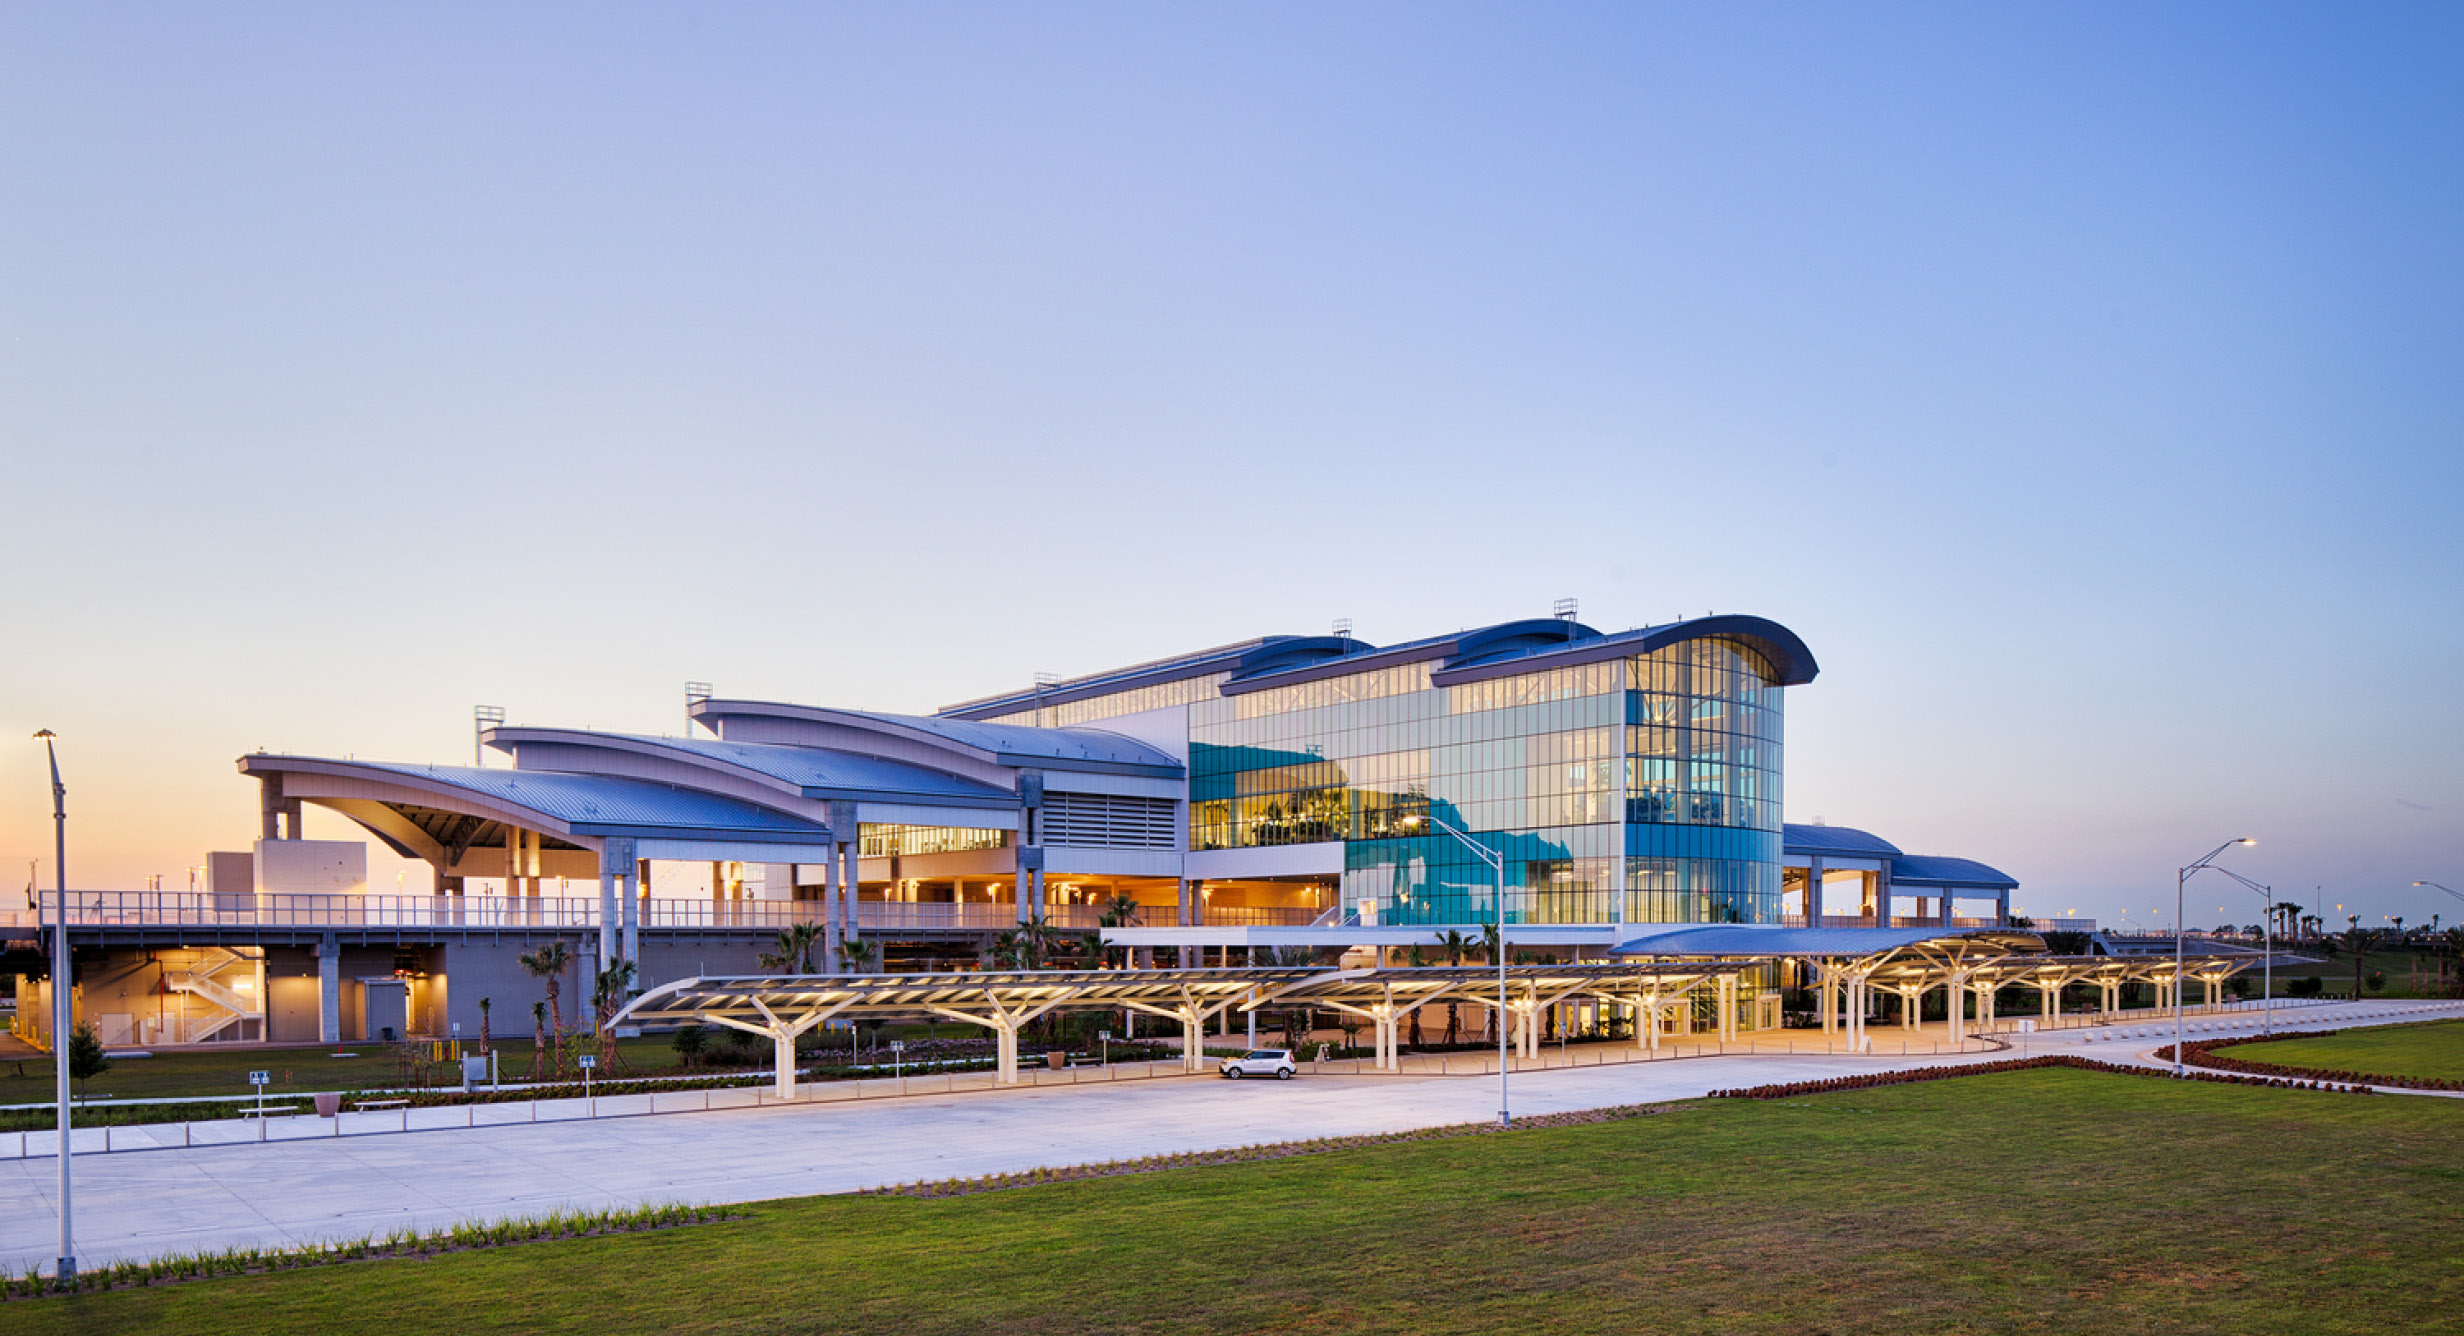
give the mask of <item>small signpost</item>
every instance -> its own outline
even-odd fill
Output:
[[[905,1048],[905,1041],[894,1039],[889,1042],[889,1048],[892,1053],[894,1062],[894,1077],[903,1081],[903,1052]]]
[[[256,1091],[258,1102],[258,1123],[261,1140],[265,1139],[265,1088],[270,1082],[270,1070],[253,1070],[248,1073],[248,1081]]]
[[[578,1056],[578,1064],[582,1072],[585,1088],[586,1110],[589,1117],[595,1118],[595,1099],[592,1094],[591,1077],[598,1060],[596,1055],[584,1054]]]
[[[1109,1042],[1112,1037],[1112,1032],[1108,1029],[1098,1031],[1099,1040],[1103,1046],[1103,1065],[1109,1066],[1108,1051]]]

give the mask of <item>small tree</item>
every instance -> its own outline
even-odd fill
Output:
[[[488,1057],[491,1051],[491,998],[483,997],[477,1002],[480,1015],[480,1030],[478,1044],[478,1055],[483,1058]]]
[[[675,1031],[671,1042],[679,1057],[681,1067],[688,1072],[694,1070],[698,1059],[706,1051],[708,1044],[708,1030],[700,1024],[688,1024]]]
[[[69,1074],[78,1084],[82,1098],[84,1082],[110,1069],[113,1064],[107,1056],[97,1033],[91,1023],[79,1023],[71,1032],[65,1049]]]

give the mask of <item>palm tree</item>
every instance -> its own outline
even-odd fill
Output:
[[[1106,903],[1098,921],[1101,928],[1114,928],[1136,926],[1140,904],[1129,892],[1117,890]],[[1130,954],[1129,947],[1101,949],[1101,956],[1105,964],[1127,966]],[[1096,954],[1090,951],[1090,959]]]
[[[876,948],[870,940],[850,938],[841,943],[841,958],[844,969],[851,973],[868,973],[874,970]]]
[[[540,1080],[544,1073],[547,1054],[548,1009],[546,1002],[534,1003],[534,1058],[531,1074],[532,1081]]]
[[[2372,930],[2364,929],[2359,926],[2359,915],[2348,915],[2349,931],[2344,935],[2346,947],[2352,955],[2354,967],[2354,983],[2352,997],[2357,1002],[2363,995],[2363,980],[2366,954],[2375,935]]]
[[[557,940],[518,957],[518,963],[529,973],[544,980],[546,1003],[553,1022],[551,1043],[554,1070],[562,1072],[562,1040],[561,993],[562,975],[572,962],[572,954],[565,941]]]
[[[1439,945],[1446,953],[1448,966],[1460,968],[1472,944],[1472,939],[1458,930],[1450,929],[1439,938]],[[1448,1001],[1445,1044],[1451,1046],[1459,1042],[1460,1034],[1459,1006],[1456,1002]]]
[[[491,1044],[490,1025],[491,999],[482,996],[478,1003],[480,1015],[480,1030],[478,1048],[478,1055],[484,1058],[489,1056]]]
[[[812,973],[811,958],[814,947],[821,938],[823,930],[819,923],[799,922],[779,932],[776,939],[778,950],[774,953],[761,953],[760,962],[765,969],[777,972],[804,974]]]
[[[1408,1046],[1416,1048],[1422,1045],[1421,1014],[1422,1008],[1416,1006],[1410,1011]],[[1413,968],[1423,968],[1427,963],[1425,953],[1418,944],[1409,947],[1406,952],[1406,964]]]
[[[596,973],[592,997],[602,1065],[611,1072],[617,1068],[620,1056],[615,1046],[613,1019],[631,995],[636,969],[634,962],[617,959]]]

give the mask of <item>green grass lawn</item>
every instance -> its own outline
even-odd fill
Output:
[[[272,1076],[271,1094],[319,1090],[355,1090],[404,1084],[390,1045],[355,1044],[233,1048],[160,1049],[153,1058],[116,1058],[108,1071],[86,1082],[89,1094],[127,1099],[194,1095],[231,1097],[250,1094],[247,1072],[266,1069]],[[53,1067],[48,1055],[0,1065],[0,1105],[46,1101],[52,1098]],[[619,1041],[632,1075],[674,1074],[678,1062],[666,1035]],[[514,1043],[496,1042],[502,1076],[509,1081],[526,1077],[531,1059],[531,1040],[524,1034]],[[459,1084],[440,1066],[436,1081]],[[337,1051],[357,1054],[344,1060],[329,1055]]]
[[[812,1198],[753,1206],[744,1220],[640,1236],[550,1244],[8,1305],[12,1332],[397,1332],[412,1313],[419,1327],[464,1332],[1615,1332],[2372,1332],[2454,1330],[2464,1275],[2453,1241],[2464,1227],[2464,1106],[2455,1101],[2274,1091],[2064,1071],[2034,1071],[1770,1103],[1708,1102],[1639,1120],[1038,1187],[950,1199]]]
[[[408,1084],[390,1046],[381,1043],[238,1048],[204,1047],[158,1050],[154,1057],[114,1059],[111,1069],[85,1083],[89,1096],[128,1099],[191,1096],[230,1098],[251,1095],[246,1074],[257,1069],[270,1072],[269,1096],[319,1090],[360,1090]],[[53,1093],[53,1066],[47,1054],[17,1062],[0,1062],[0,1106],[49,1101]],[[680,1075],[680,1064],[669,1033],[617,1041],[625,1063],[618,1076]],[[533,1052],[531,1037],[520,1033],[509,1042],[500,1036],[495,1042],[502,1079],[516,1082],[528,1078]],[[943,1037],[969,1032],[919,1025],[884,1027],[877,1039]],[[766,1040],[751,1050],[746,1070],[768,1071],[773,1060]],[[431,1085],[458,1085],[458,1076],[449,1064],[432,1068]],[[843,1032],[827,1036],[840,1047],[833,1061],[845,1061]],[[888,1061],[888,1054],[868,1052],[866,1060]],[[719,1070],[706,1057],[699,1071]],[[356,1054],[349,1058],[333,1058],[335,1051]]]
[[[2449,1020],[2419,1024],[2346,1030],[2331,1036],[2234,1045],[2221,1052],[2237,1059],[2387,1075],[2464,1080],[2464,1021]]]

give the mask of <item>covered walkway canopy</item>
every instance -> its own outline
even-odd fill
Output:
[[[2254,965],[2256,957],[2229,952],[2187,955],[2178,968],[2172,957],[2050,956],[2037,933],[2014,929],[1783,927],[1756,925],[1668,925],[1626,941],[1611,953],[1621,958],[1671,960],[1804,960],[1824,1032],[1846,1031],[1852,1051],[1864,1048],[1867,996],[1878,991],[1902,998],[1902,1026],[1913,1026],[1922,996],[1935,988],[1944,989],[1952,1042],[1960,1040],[1966,1019],[1963,999],[1973,996],[1978,1027],[1994,1023],[1996,992],[2009,985],[2036,989],[2043,1018],[2060,1018],[2060,989],[2079,982],[2100,987],[2106,1011],[2117,1010],[2120,986],[2131,981],[2151,982],[2169,1000],[2186,980],[2198,980],[2212,997],[2227,978]]]
[[[793,1095],[795,1040],[827,1020],[925,1015],[984,1027],[995,1034],[998,1084],[1016,1083],[1018,1031],[1029,1022],[1054,1010],[1130,1010],[1180,1023],[1184,1071],[1203,1067],[1202,1038],[1207,1021],[1229,1010],[1316,1006],[1364,1017],[1375,1027],[1378,1068],[1399,1067],[1398,1027],[1414,1010],[1438,1002],[1499,1008],[1499,973],[1495,968],[1465,967],[1328,970],[1312,967],[1254,968],[735,976],[684,979],[640,995],[610,1023],[706,1023],[762,1036],[773,1042],[780,1093]],[[1629,1008],[1638,1019],[1637,1043],[1656,1049],[1662,1018],[1701,984],[1716,986],[1721,1038],[1735,1037],[1735,963],[1508,965],[1503,1003],[1525,1057],[1537,1054],[1538,1016],[1549,1006],[1581,998]]]

